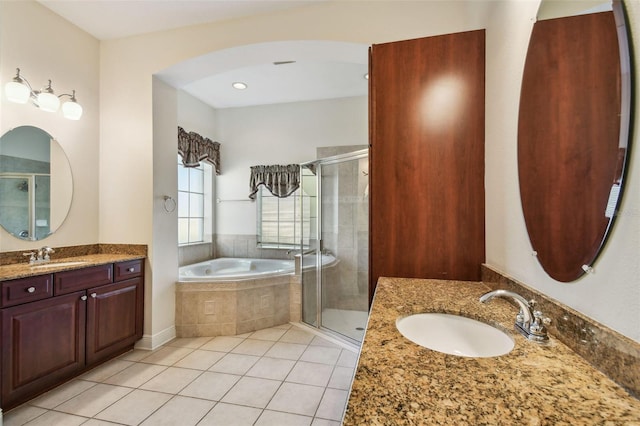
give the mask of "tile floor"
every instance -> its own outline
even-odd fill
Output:
[[[177,339],[152,352],[140,350],[131,351],[19,407],[4,414],[4,426],[101,425],[222,425],[226,426],[247,425],[308,425],[317,426],[340,425],[357,361],[357,353],[294,325],[288,324],[237,336],[221,336],[213,338],[187,338]]]

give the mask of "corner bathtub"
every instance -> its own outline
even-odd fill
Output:
[[[179,276],[176,288],[175,320],[177,337],[207,337],[242,334],[295,321],[300,321],[301,294],[299,277],[294,274],[294,260],[229,258],[218,258],[178,268]]]
[[[221,282],[257,279],[290,274],[294,272],[294,260],[260,259],[230,258],[218,258],[194,264],[185,266],[179,268],[179,282]]]

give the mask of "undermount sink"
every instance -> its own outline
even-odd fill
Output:
[[[88,262],[84,261],[68,261],[66,262],[50,262],[32,265],[31,264],[31,268],[46,268],[55,267],[70,266],[86,264]]]
[[[509,353],[514,348],[514,340],[506,333],[488,324],[461,316],[441,313],[422,313],[396,319],[396,327],[404,337],[421,346],[443,353],[465,357],[495,357]]]

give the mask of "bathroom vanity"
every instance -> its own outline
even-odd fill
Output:
[[[5,411],[71,378],[104,361],[131,349],[136,341],[142,337],[144,304],[144,257],[129,255],[96,254],[32,265],[18,264],[0,266],[1,312],[1,406]]]
[[[343,425],[383,424],[406,425],[455,424],[531,424],[544,425],[567,424],[640,424],[640,402],[552,335],[548,344],[543,345],[528,341],[512,329],[518,309],[501,298],[484,305],[478,299],[492,288],[481,282],[472,282],[392,278],[381,278],[378,283]],[[505,355],[485,358],[450,355],[424,348],[406,339],[396,328],[397,318],[425,312],[440,312],[464,316],[487,323],[511,335],[515,344],[513,349]]]

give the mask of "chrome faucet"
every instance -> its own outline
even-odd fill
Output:
[[[547,331],[545,325],[550,324],[550,319],[545,317],[541,311],[533,310],[535,304],[534,300],[528,301],[520,295],[510,291],[500,289],[483,294],[480,298],[480,303],[486,303],[496,297],[511,298],[519,305],[520,309],[515,322],[515,328],[528,339],[533,341],[542,343],[548,340]]]
[[[22,254],[25,256],[29,256],[29,264],[32,264],[50,261],[50,254],[56,252],[52,247],[45,246],[35,251]]]

